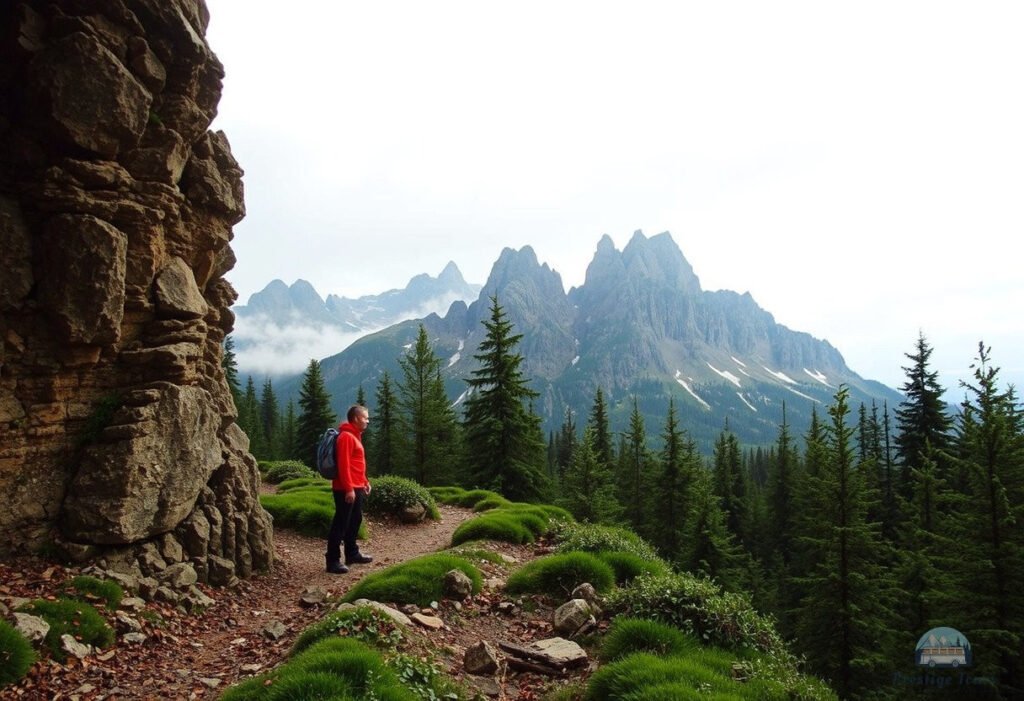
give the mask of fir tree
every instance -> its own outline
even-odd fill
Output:
[[[609,466],[613,463],[613,450],[612,441],[607,410],[602,389],[598,386],[587,426],[593,431],[593,449],[598,460]]]
[[[556,455],[557,474],[559,485],[564,479],[564,475],[570,465],[577,443],[576,427],[574,419],[574,413],[570,407],[566,407],[565,416],[558,433]]]
[[[612,524],[619,521],[622,510],[615,496],[614,478],[608,465],[601,461],[595,447],[596,439],[594,430],[588,426],[584,431],[583,437],[573,454],[571,464],[565,475],[560,505],[569,510],[577,520],[583,522]]]
[[[620,501],[624,505],[627,518],[633,530],[640,533],[646,520],[645,496],[650,485],[650,477],[651,457],[647,447],[647,438],[643,416],[639,411],[636,397],[634,396],[628,432],[625,437],[624,447],[620,452]]]
[[[743,477],[741,472],[740,453],[737,439],[727,426],[721,434],[715,445],[713,456],[713,467],[714,479],[713,490],[719,499],[729,532],[739,540],[745,540],[743,521],[745,506],[745,499]]]
[[[315,467],[318,441],[326,429],[337,425],[337,418],[330,405],[330,397],[324,385],[319,362],[312,358],[303,377],[300,389],[299,404],[300,411],[296,427],[297,452],[301,460],[310,467]]]
[[[407,354],[399,360],[404,380],[398,384],[398,392],[401,423],[410,445],[410,462],[411,476],[423,485],[434,485],[444,482],[450,482],[453,476],[451,468],[456,421],[447,398],[440,373],[441,361],[430,346],[425,328],[421,323],[416,341]]]
[[[281,434],[279,443],[280,455],[281,459],[288,460],[300,460],[301,458],[297,450],[297,419],[294,400],[289,399],[286,409],[281,421]]]
[[[398,425],[398,400],[391,382],[390,374],[385,370],[378,382],[375,396],[377,409],[374,419],[374,432],[371,444],[372,453],[368,457],[369,464],[377,474],[399,474],[405,451],[403,437]]]
[[[646,530],[651,534],[650,539],[666,559],[676,561],[684,557],[685,542],[682,536],[688,512],[694,462],[699,462],[695,446],[679,428],[674,402],[670,399],[663,435],[663,446],[660,458],[660,480],[654,493],[651,523]]]
[[[259,405],[260,422],[264,437],[266,454],[267,459],[276,460],[281,459],[281,452],[278,445],[279,441],[278,431],[279,427],[280,409],[276,395],[273,389],[270,377],[265,380],[262,390]]]
[[[270,458],[267,452],[266,440],[262,425],[260,407],[252,376],[248,376],[246,388],[239,410],[239,425],[249,438],[250,446],[250,453],[258,460],[266,460]]]
[[[915,353],[904,355],[913,362],[911,366],[902,368],[908,379],[901,389],[906,398],[895,411],[897,428],[896,445],[897,461],[902,469],[900,473],[899,493],[907,501],[910,496],[913,469],[920,468],[926,446],[940,454],[947,448],[952,422],[942,398],[944,391],[938,381],[938,373],[930,369],[929,362],[933,351],[922,332],[916,341]]]
[[[232,335],[226,335],[223,345],[222,367],[224,371],[226,381],[232,398],[237,409],[240,403],[242,396],[238,375],[237,360],[236,354],[234,350],[234,341]]]
[[[705,470],[697,470],[694,474],[689,511],[686,521],[687,545],[681,569],[701,572],[722,584],[726,589],[735,590],[741,583],[743,563],[748,557],[744,554],[727,527],[727,515],[721,505],[721,499],[715,492],[710,474]]]
[[[530,414],[523,404],[539,395],[529,388],[520,368],[523,358],[514,351],[522,336],[512,333],[512,327],[496,297],[491,297],[490,318],[482,322],[486,330],[486,337],[479,347],[480,353],[474,356],[481,366],[466,381],[471,391],[466,401],[464,425],[467,450],[466,463],[470,478],[475,485],[495,490],[513,500],[537,499],[548,490],[543,469],[544,451],[543,437],[537,418]]]

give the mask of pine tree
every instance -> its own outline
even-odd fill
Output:
[[[470,478],[476,485],[494,490],[513,500],[537,499],[548,490],[543,469],[544,451],[543,438],[537,418],[529,413],[524,403],[539,395],[528,386],[520,368],[523,358],[514,351],[522,336],[512,333],[512,327],[496,297],[491,297],[490,318],[482,322],[486,330],[486,337],[479,347],[480,353],[474,356],[481,364],[466,381],[470,389],[465,411],[466,464]]]
[[[337,418],[330,405],[330,397],[324,385],[319,362],[312,358],[303,377],[300,389],[299,403],[300,411],[297,422],[296,435],[298,454],[303,462],[312,468],[316,465],[317,443],[326,429],[337,425]]]
[[[829,411],[831,422],[825,431],[826,451],[820,473],[807,478],[808,488],[801,539],[809,556],[807,573],[798,579],[805,593],[795,613],[797,640],[816,671],[829,679],[842,698],[855,696],[875,682],[886,664],[893,615],[886,607],[892,593],[879,563],[884,554],[877,524],[869,523],[867,516],[872,497],[863,470],[857,465],[852,442],[854,429],[847,425],[848,409],[848,387],[841,386]]]
[[[237,362],[237,358],[234,349],[234,341],[232,335],[226,335],[223,345],[222,367],[224,371],[226,381],[232,398],[237,409],[240,403],[242,396],[238,375]]]
[[[574,413],[570,407],[566,407],[564,420],[558,434],[556,456],[557,476],[559,485],[564,479],[564,475],[571,463],[572,457],[578,443],[574,418]]]
[[[727,515],[722,507],[720,498],[715,492],[710,474],[705,470],[697,470],[694,474],[689,511],[686,521],[687,545],[684,558],[680,563],[682,569],[688,571],[699,571],[721,583],[726,589],[734,590],[741,585],[743,566],[748,557],[736,542],[726,523]]]
[[[729,532],[741,542],[746,538],[743,520],[746,505],[738,441],[727,425],[715,445],[713,456],[713,471],[714,475],[713,490],[719,499]]]
[[[981,670],[998,675],[1003,690],[1007,695],[1024,694],[1024,628],[1024,596],[1020,585],[1024,580],[1024,416],[1013,386],[1001,391],[999,387],[999,369],[991,364],[990,349],[980,343],[978,356],[973,366],[973,382],[961,382],[968,394],[962,405],[955,439],[958,467],[967,474],[967,492],[957,500],[952,518],[946,520],[953,542],[959,545],[956,560],[956,573],[959,579],[959,613],[973,647],[981,652],[975,660]]]
[[[626,516],[633,530],[640,533],[646,520],[646,495],[650,485],[651,457],[647,447],[647,438],[643,416],[639,411],[636,397],[634,396],[628,432],[625,437],[624,448],[619,452],[620,458],[620,501],[625,509]]]
[[[617,523],[621,519],[622,510],[615,496],[614,478],[608,465],[600,460],[596,447],[596,438],[594,430],[588,426],[584,431],[584,435],[573,455],[570,467],[566,472],[559,504],[570,511],[577,520],[583,522],[611,524]]]
[[[290,460],[300,460],[301,458],[297,451],[297,419],[294,400],[289,399],[284,415],[281,421],[281,434],[279,443],[280,455],[281,459]]]
[[[265,460],[270,459],[267,450],[266,442],[261,419],[260,406],[252,376],[248,376],[246,389],[239,407],[239,416],[238,425],[245,432],[249,439],[250,444],[249,451],[258,460]]]
[[[660,479],[654,492],[651,522],[645,530],[650,534],[649,538],[667,560],[677,561],[684,557],[686,543],[683,534],[689,508],[695,461],[699,466],[699,460],[694,443],[680,430],[673,401],[670,399],[663,436],[663,445],[660,458]]]
[[[390,374],[385,371],[381,376],[376,389],[376,413],[374,419],[374,432],[371,444],[371,452],[368,456],[368,466],[378,474],[395,475],[399,474],[405,452],[404,440],[398,425],[398,400],[391,382]]]
[[[602,389],[598,387],[595,394],[594,403],[592,407],[587,426],[593,431],[594,442],[593,447],[597,459],[607,465],[611,466],[613,458],[613,450],[612,441],[607,410]]]
[[[922,332],[918,337],[915,354],[904,354],[913,364],[903,368],[908,380],[901,388],[906,398],[895,411],[897,427],[896,445],[897,461],[902,469],[900,473],[899,493],[903,499],[909,500],[911,496],[912,470],[920,468],[927,445],[939,455],[947,449],[953,419],[948,416],[942,397],[944,390],[938,382],[938,373],[930,369],[929,362],[933,351]]]
[[[769,462],[766,492],[767,514],[764,543],[764,563],[772,584],[772,610],[776,612],[780,629],[784,635],[791,636],[793,632],[791,612],[799,600],[798,589],[792,585],[790,580],[798,546],[799,485],[803,482],[802,467],[790,436],[786,408],[783,404],[781,422],[775,449]]]
[[[280,407],[275,393],[273,389],[270,377],[265,380],[262,390],[259,405],[260,422],[264,437],[267,458],[273,460],[281,459],[281,452],[279,448],[279,421]]]
[[[451,458],[455,437],[456,420],[447,398],[440,373],[441,361],[430,346],[425,328],[421,323],[416,341],[406,355],[399,359],[404,379],[398,385],[398,390],[401,426],[410,443],[410,475],[422,485],[433,485],[452,480]]]

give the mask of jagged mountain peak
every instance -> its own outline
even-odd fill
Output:
[[[673,288],[689,294],[701,293],[700,281],[669,232],[663,232],[650,238],[645,237],[641,231],[637,230],[623,251],[622,256],[626,271],[631,277],[639,276],[664,283]]]

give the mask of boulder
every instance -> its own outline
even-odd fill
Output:
[[[496,650],[486,641],[481,640],[477,643],[467,648],[464,654],[463,666],[466,672],[471,674],[480,675],[493,674],[498,668],[498,658]]]

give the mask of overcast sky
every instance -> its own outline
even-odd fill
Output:
[[[470,282],[482,283],[503,248],[528,246],[561,275],[566,288],[580,284],[601,235],[608,233],[621,250],[637,228],[649,236],[669,230],[706,289],[747,292],[780,323],[833,343],[856,373],[898,388],[920,330],[935,348],[932,363],[957,401],[981,339],[989,345],[1004,380],[1024,385],[1024,243],[1024,3],[1020,2],[593,2],[363,2],[316,0],[206,0],[212,16],[207,39],[227,70],[216,129],[224,130],[245,173],[247,218],[234,228],[237,265],[228,275],[244,302],[273,279],[307,279],[323,295],[359,296],[402,286],[417,273],[436,275],[452,259]]]

